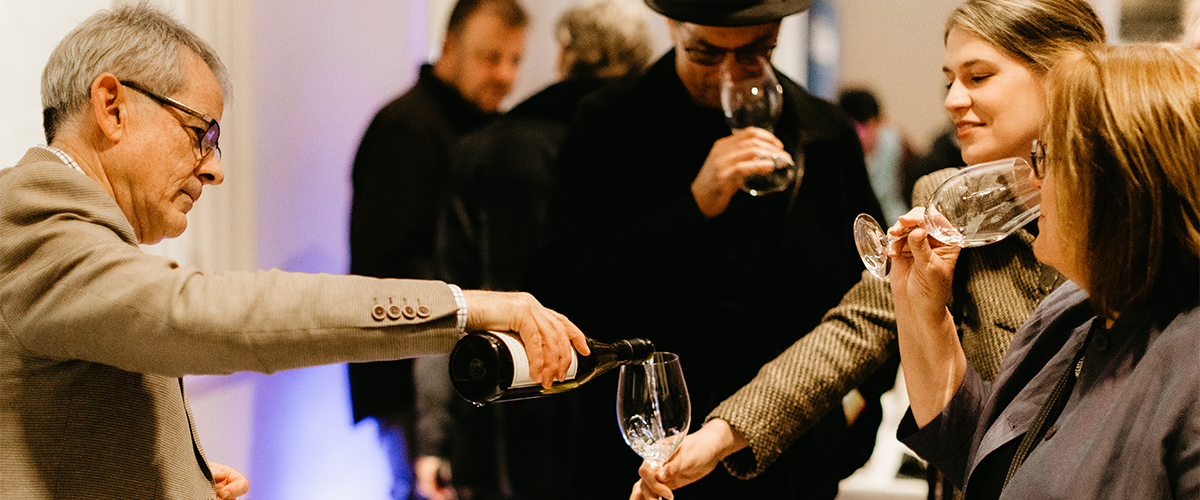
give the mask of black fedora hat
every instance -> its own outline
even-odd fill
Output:
[[[669,18],[680,21],[709,26],[731,27],[756,25],[776,21],[806,9],[810,6],[811,0],[644,0],[649,7]]]

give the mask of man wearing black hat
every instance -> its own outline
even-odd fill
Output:
[[[581,104],[559,155],[557,201],[550,217],[556,236],[543,261],[541,298],[603,341],[626,337],[649,337],[659,349],[679,354],[691,396],[694,429],[717,404],[751,380],[759,368],[813,327],[859,278],[863,269],[852,240],[852,222],[858,213],[880,213],[864,167],[863,154],[853,124],[833,105],[815,97],[776,70],[783,94],[782,112],[771,132],[750,126],[732,134],[719,105],[722,66],[734,75],[758,72],[758,56],[770,59],[783,17],[805,10],[809,0],[644,0],[667,17],[673,48],[644,74],[599,91]],[[851,428],[842,412],[832,412],[755,479],[738,480],[721,470],[676,493],[676,498],[834,498],[838,481],[856,469],[869,455],[879,420],[861,419]],[[568,466],[576,486],[568,498],[627,498],[641,460],[622,443],[613,416],[613,377],[578,391],[580,427]],[[774,159],[800,164],[802,175],[781,192],[754,197],[741,188],[744,177],[772,170]],[[866,394],[868,402],[878,405],[877,394]]]

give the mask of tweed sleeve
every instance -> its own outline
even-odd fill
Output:
[[[889,283],[864,272],[862,280],[845,295],[839,305],[829,311],[818,326],[761,369],[754,379],[711,412],[707,419],[720,418],[742,433],[750,444],[749,448],[726,458],[725,465],[734,476],[745,479],[761,473],[800,435],[812,427],[852,389],[858,386],[896,351],[894,307]]]
[[[845,295],[839,305],[829,311],[818,326],[761,369],[753,380],[711,412],[706,420],[720,418],[742,433],[750,447],[726,458],[724,462],[732,475],[744,479],[756,476],[772,463],[801,434],[812,427],[851,390],[859,385],[897,350],[894,306],[889,282],[864,272],[862,280]],[[916,204],[925,204],[938,186],[959,169],[944,169],[922,177],[914,187],[913,199]]]
[[[761,473],[800,435],[812,427],[850,391],[860,385],[897,350],[894,306],[889,282],[864,272],[862,280],[845,295],[840,304],[825,315],[822,323],[761,369],[752,381],[713,410],[706,419],[721,418],[744,435],[750,447],[728,457],[723,461],[733,476],[747,479]],[[1036,261],[1032,251],[1033,235],[1023,229],[1006,241],[966,251],[961,256],[949,307],[955,317],[968,359],[986,381],[993,379],[1012,335],[1043,297],[1061,283],[1061,275]],[[944,169],[922,177],[914,188],[913,199],[916,204],[926,204],[938,186],[959,169]]]

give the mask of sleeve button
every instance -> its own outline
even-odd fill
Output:
[[[397,305],[393,304],[388,307],[387,314],[388,319],[397,320],[401,317],[401,308]]]
[[[419,317],[423,319],[427,318],[431,316],[431,311],[429,307],[422,305],[418,306],[416,314]]]
[[[373,319],[377,321],[381,321],[385,319],[387,315],[384,306],[380,305],[375,305],[372,311],[372,315]]]
[[[410,306],[405,306],[403,311],[403,315],[405,318],[410,320],[416,317],[416,312],[414,307]]]

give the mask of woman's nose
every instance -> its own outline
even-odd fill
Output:
[[[953,112],[954,110],[969,107],[970,103],[969,95],[963,85],[956,79],[949,87],[944,101],[944,105],[947,110]]]

